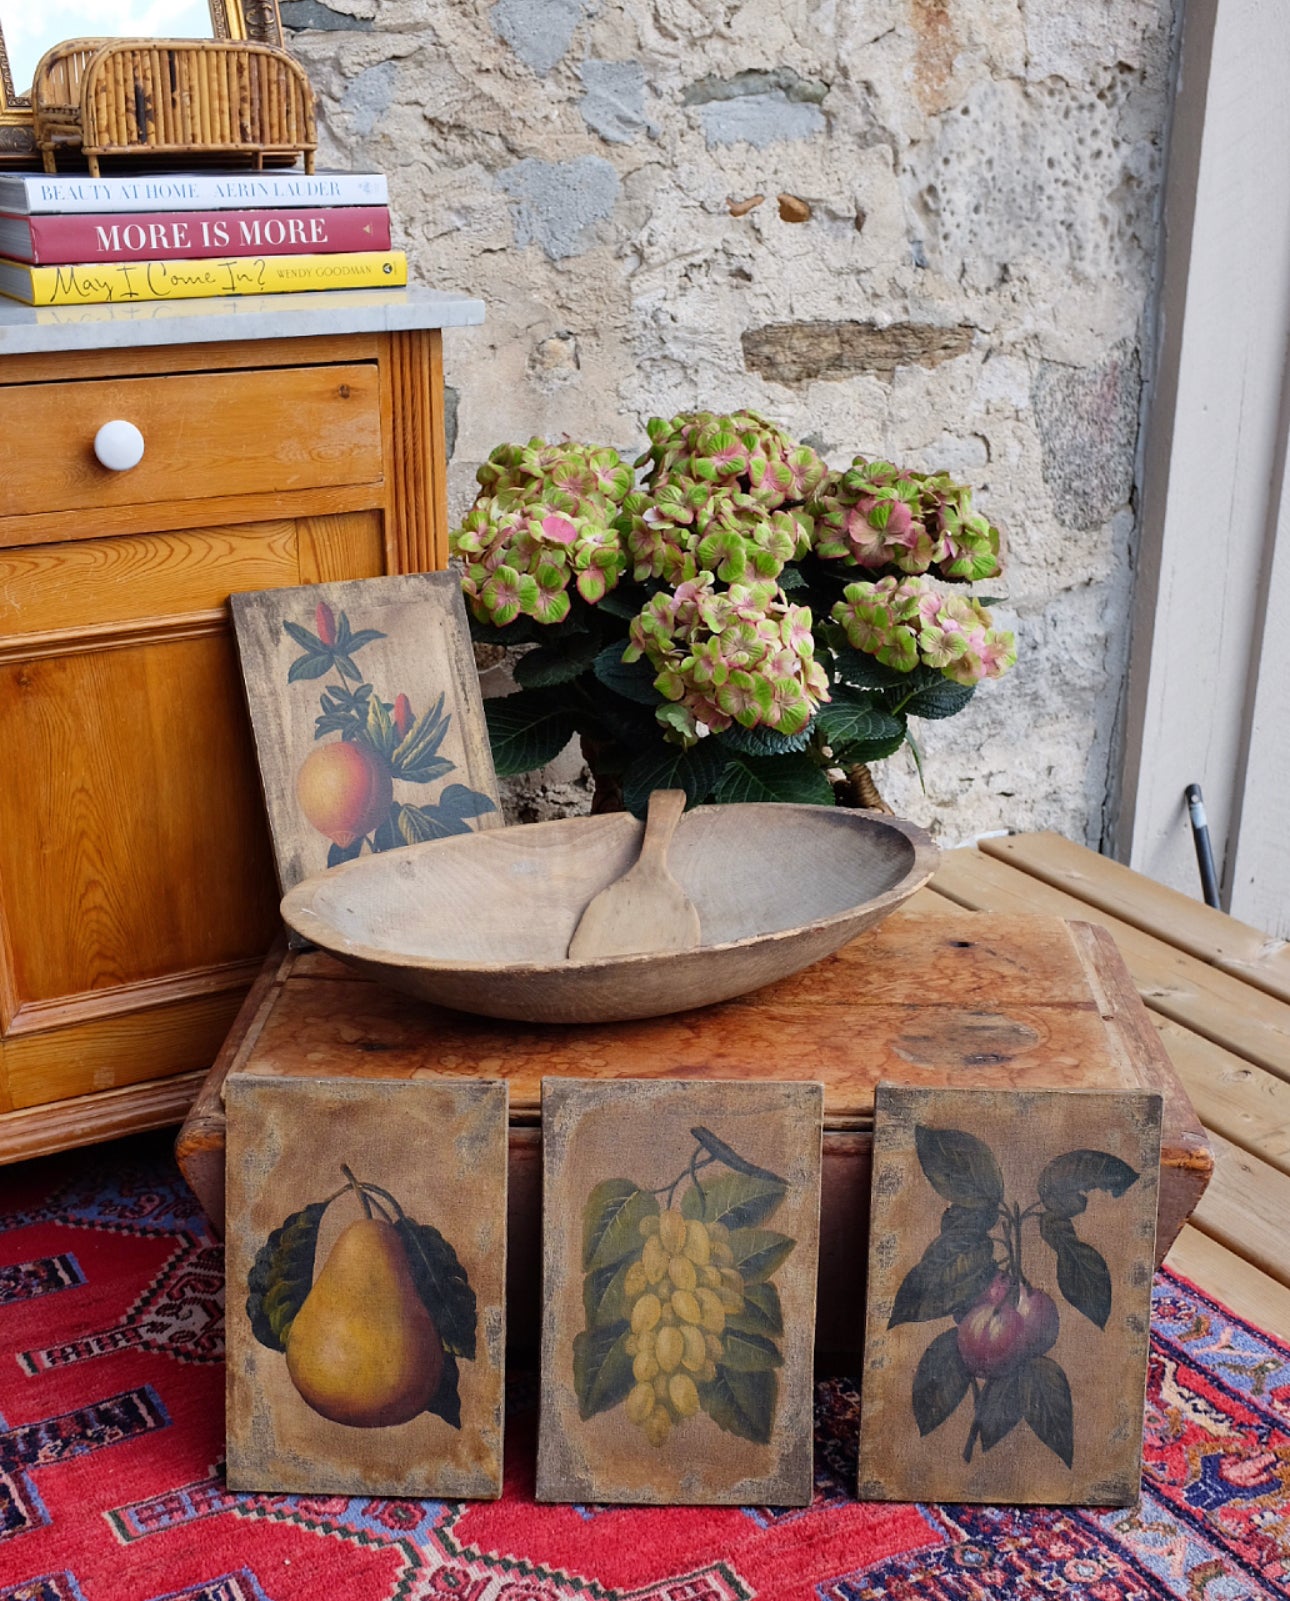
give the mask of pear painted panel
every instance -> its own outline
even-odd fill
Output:
[[[226,1084],[228,1127],[228,1484],[233,1490],[492,1499],[501,1493],[504,1361],[508,1094],[503,1081],[275,1080],[235,1073]]]
[[[820,1084],[627,1080],[604,1082],[546,1079],[543,1085],[543,1321],[538,1496],[541,1501],[805,1505],[812,1494],[812,1362],[818,1246],[823,1094]]]
[[[882,1083],[876,1096],[867,1313],[859,1454],[860,1498],[906,1501],[1129,1505],[1138,1498],[1157,1214],[1161,1097],[1134,1091],[919,1089]]]

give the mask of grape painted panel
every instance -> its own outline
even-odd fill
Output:
[[[820,1084],[620,1081],[605,1083],[547,1079],[543,1086],[544,1206],[542,1393],[537,1490],[539,1500],[799,1505],[809,1501],[812,1488],[811,1403],[823,1098]]]

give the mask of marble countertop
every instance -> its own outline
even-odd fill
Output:
[[[405,289],[335,290],[127,304],[32,307],[0,297],[0,355],[141,347],[228,341],[455,327],[482,324],[485,312],[484,302],[471,297],[414,287]]]

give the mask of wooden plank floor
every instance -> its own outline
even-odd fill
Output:
[[[1207,1193],[1168,1257],[1168,1264],[1262,1327],[1290,1339],[1290,946],[1051,833],[984,840],[978,847],[947,852],[930,887],[911,904],[926,912],[957,907],[976,911],[1045,913],[1102,924],[1111,931],[1184,1085],[1215,1146],[1215,1174]]]

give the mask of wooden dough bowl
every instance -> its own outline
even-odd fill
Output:
[[[568,943],[588,902],[636,862],[644,825],[626,813],[492,829],[356,859],[293,887],[281,904],[284,920],[303,937],[371,976],[424,1000],[485,1016],[544,1023],[601,1022],[661,1016],[730,999],[802,970],[879,922],[926,883],[936,867],[937,849],[923,829],[879,814],[808,804],[738,804],[698,808],[684,815],[670,846],[668,868],[700,913],[700,944],[693,949],[580,961],[566,959]]]

